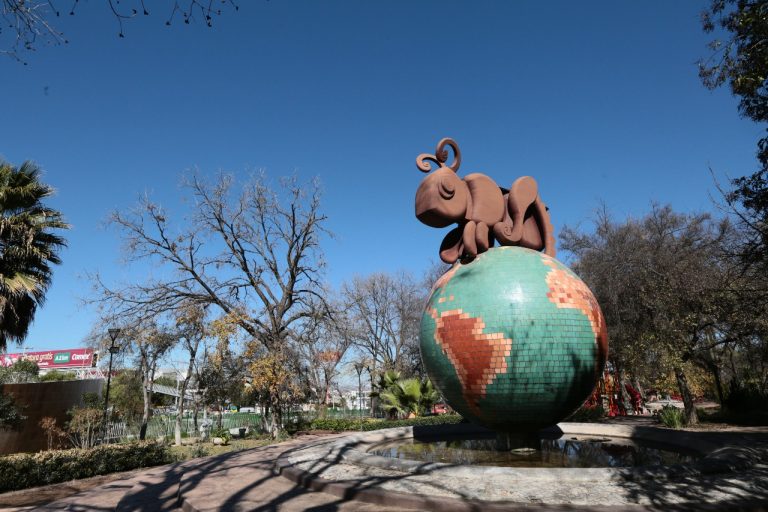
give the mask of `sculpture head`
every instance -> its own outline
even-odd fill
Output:
[[[441,228],[463,220],[470,206],[471,197],[467,184],[456,174],[460,165],[461,159],[457,144],[451,138],[444,138],[438,144],[436,154],[420,154],[417,159],[417,166],[422,172],[429,173],[432,169],[430,162],[436,163],[440,167],[423,179],[417,190],[415,203],[416,217],[423,223],[432,227]],[[454,153],[454,162],[450,165],[446,165],[448,153],[444,146],[450,146]]]

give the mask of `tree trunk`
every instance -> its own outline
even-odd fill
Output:
[[[329,401],[330,397],[331,385],[330,379],[326,377],[324,380],[323,392],[323,396],[320,404],[323,408],[327,408]]]
[[[260,419],[261,425],[261,430],[265,432],[269,432],[269,428],[268,419],[270,416],[270,410],[269,403],[265,400],[260,401],[261,411],[261,415]]]
[[[718,396],[718,400],[722,408],[724,401],[724,390],[722,384],[720,370],[717,364],[713,363],[710,367],[710,370],[714,378],[716,390]]]
[[[143,412],[139,436],[140,440],[146,440],[146,434],[151,411],[151,403],[152,389],[154,377],[154,367],[152,370],[146,373],[143,382]]]
[[[675,367],[674,370],[680,392],[683,398],[685,409],[686,423],[689,425],[694,425],[698,424],[698,419],[692,396],[687,381],[686,375],[681,367]]]
[[[147,428],[149,419],[149,405],[145,397],[144,408],[142,418],[140,430],[139,435],[139,439],[143,441],[146,439]],[[146,387],[145,389],[145,395],[147,394]]]
[[[629,395],[624,384],[624,374],[621,368],[617,367],[616,373],[619,389],[618,395],[623,405],[624,410],[626,414],[633,410],[631,397]]]
[[[183,404],[182,406],[183,400],[179,404],[175,420],[174,431],[174,444],[177,446],[181,446],[182,432]]]
[[[271,410],[271,414],[269,422],[269,432],[273,439],[277,439],[282,431],[282,405],[277,397],[272,398]]]
[[[184,398],[185,394],[191,375],[191,368],[188,372],[186,377],[182,383],[180,390],[179,405],[176,418],[175,431],[174,433],[175,437],[175,444],[180,447],[181,443],[181,432],[184,409]]]
[[[196,356],[197,347],[196,345],[190,348],[190,357],[186,374],[181,386],[179,400],[179,405],[177,413],[175,429],[175,444],[180,447],[181,443],[181,425],[184,409],[184,401],[186,389],[191,378]]]

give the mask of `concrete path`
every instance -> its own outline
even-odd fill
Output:
[[[277,458],[285,451],[320,437],[308,435],[289,442],[149,469],[129,479],[115,481],[42,506],[30,507],[0,508],[2,512],[41,511],[118,511],[123,512],[146,511],[258,511],[327,511],[400,512],[408,509],[377,506],[358,502],[349,502],[329,494],[307,490],[274,473],[273,467]]]
[[[350,435],[340,439],[331,439],[308,444],[287,452],[278,462],[285,475],[314,489],[342,496],[353,496],[360,500],[431,510],[472,512],[522,509],[603,511],[628,510],[764,510],[768,502],[768,437],[765,433],[745,432],[696,432],[654,428],[629,421],[609,423],[560,423],[557,434],[568,438],[611,437],[691,450],[702,458],[681,464],[627,468],[598,467],[594,468],[510,468],[477,465],[470,466],[402,460],[372,455],[367,449],[382,443],[407,442],[413,439],[434,439],[436,435],[476,436],[488,432],[471,425],[456,425],[439,427],[405,427]]]
[[[0,508],[2,512],[35,510],[48,511],[171,511],[175,512],[212,511],[361,511],[393,512],[413,509],[392,507],[392,496],[382,488],[381,505],[347,500],[352,494],[315,485],[315,489],[325,489],[328,493],[308,490],[288,479],[275,473],[276,462],[280,456],[300,446],[335,437],[329,436],[306,435],[285,443],[215,456],[145,470],[111,482],[45,505],[33,507]],[[756,436],[767,435],[764,427],[756,429],[736,429],[730,432],[713,432],[703,434],[716,442],[723,442],[722,435],[735,444],[749,445],[755,442]],[[537,507],[534,502],[518,504],[491,508],[508,510],[532,507],[542,510],[576,510],[579,506],[567,505]],[[644,418],[614,422],[620,424],[644,424]],[[755,497],[767,489],[744,489]],[[471,509],[479,511],[489,510],[486,504]],[[438,510],[447,512],[452,508],[443,504]],[[413,505],[401,500],[402,505]],[[612,510],[624,509],[620,506]]]

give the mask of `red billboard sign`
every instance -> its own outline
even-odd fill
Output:
[[[93,363],[94,350],[87,348],[80,348],[76,349],[55,350],[39,352],[31,352],[0,355],[0,366],[5,367],[11,366],[15,362],[20,359],[30,360],[37,363],[38,367],[42,369],[72,368],[83,367],[91,367]]]

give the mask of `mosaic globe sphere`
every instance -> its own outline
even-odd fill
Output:
[[[602,372],[607,354],[607,329],[598,303],[585,283],[559,261],[542,253],[519,247],[498,247],[489,250],[467,264],[457,263],[436,282],[422,317],[420,335],[421,356],[428,374],[450,405],[465,418],[499,432],[518,432],[531,431],[561,421],[577,409],[589,396]]]

